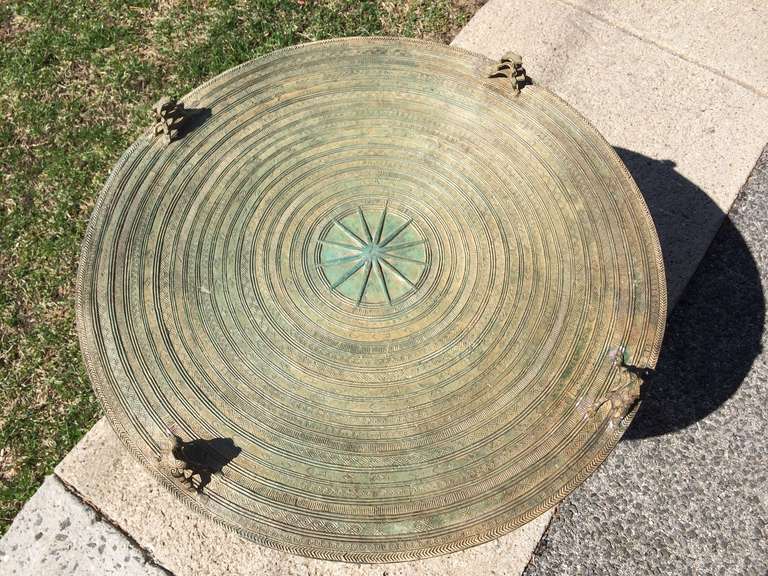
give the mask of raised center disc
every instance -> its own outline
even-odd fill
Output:
[[[403,300],[414,292],[427,271],[431,255],[427,241],[420,232],[413,218],[397,211],[386,204],[382,207],[359,207],[355,210],[343,212],[332,219],[319,242],[321,246],[318,267],[322,272],[332,291],[352,301],[357,305],[389,305]]]
[[[536,517],[568,493],[606,457],[633,416],[614,418],[609,398],[620,398],[626,375],[616,364],[616,349],[635,367],[655,365],[665,321],[664,279],[659,245],[643,199],[612,148],[570,107],[537,84],[515,91],[497,62],[453,48],[403,39],[358,38],[317,43],[276,52],[226,72],[183,98],[185,108],[206,113],[171,143],[147,131],[120,159],[100,196],[84,240],[78,284],[78,328],[88,374],[111,423],[126,446],[184,502],[256,542],[311,557],[358,562],[401,561],[448,553],[491,540]],[[183,439],[218,439],[240,451],[205,488],[205,499],[187,490],[158,461],[171,423]]]
[[[375,244],[367,244],[362,251],[362,257],[367,261],[376,261],[379,257],[384,255],[384,251],[379,245]]]

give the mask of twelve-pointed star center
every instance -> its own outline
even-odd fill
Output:
[[[341,217],[334,218],[321,241],[320,260],[318,266],[334,291],[360,304],[390,304],[415,290],[427,264],[427,251],[426,242],[414,225],[412,219],[391,211],[385,206],[380,210],[359,208]]]

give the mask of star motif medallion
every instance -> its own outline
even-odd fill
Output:
[[[365,210],[361,207],[340,217],[335,218],[321,240],[320,259],[318,266],[334,291],[354,301],[356,305],[367,304],[390,304],[414,291],[427,265],[427,244],[414,225],[412,219],[391,211],[385,206],[379,210]]]

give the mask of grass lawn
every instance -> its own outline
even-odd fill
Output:
[[[51,470],[101,415],[83,368],[74,326],[74,296],[76,269],[81,239],[98,193],[118,155],[150,124],[149,107],[163,94],[179,96],[219,72],[280,47],[332,37],[355,35],[403,35],[449,41],[478,7],[479,0],[397,0],[385,2],[350,0],[277,0],[124,2],[71,0],[35,0],[27,2],[0,0],[0,534],[4,533],[17,512]]]

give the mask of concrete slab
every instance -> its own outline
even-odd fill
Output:
[[[709,69],[764,96],[768,96],[768,5],[764,0],[677,0],[673,2],[627,2],[623,0],[559,0],[564,3],[581,9],[664,49]]]
[[[50,476],[19,513],[8,531],[0,541],[0,573],[9,576],[61,576],[66,575],[89,576],[167,576],[166,571],[148,562],[143,552],[128,540],[121,532],[102,520],[96,513],[67,491],[57,478]]]
[[[561,505],[525,576],[670,574],[681,575],[768,575],[768,404],[768,340],[765,296],[768,278],[768,147],[670,318],[657,374],[646,386],[644,403],[631,429],[605,464]]]
[[[510,48],[524,55],[525,67],[534,80],[548,87],[578,109],[603,133],[607,140],[635,162],[635,168],[643,172],[645,163],[652,163],[651,174],[660,174],[659,165],[667,163],[667,171],[674,179],[670,185],[656,177],[640,183],[659,231],[667,269],[670,303],[674,303],[699,262],[738,191],[746,179],[768,137],[768,98],[713,71],[726,65],[710,59],[707,67],[609,22],[559,0],[493,0],[485,5],[459,34],[452,44],[497,58]],[[768,65],[742,51],[739,63],[755,70],[755,77],[768,78]],[[704,11],[695,9],[688,16],[688,29],[707,29],[693,20]],[[604,2],[596,4],[606,9],[627,3]],[[629,20],[629,13],[614,7],[614,13]],[[722,41],[722,36],[715,35],[708,42]],[[712,55],[725,58],[725,52]]]
[[[508,575],[521,574],[552,515],[546,514],[518,531],[492,542],[463,552],[417,562],[371,565],[359,565],[310,560],[246,542],[213,522],[181,506],[175,498],[157,483],[125,450],[106,421],[102,419],[56,468],[56,474],[113,522],[128,533],[162,565],[176,574],[191,574],[202,576],[225,574],[229,576],[278,574],[283,575],[334,575],[443,576],[447,574]]]

